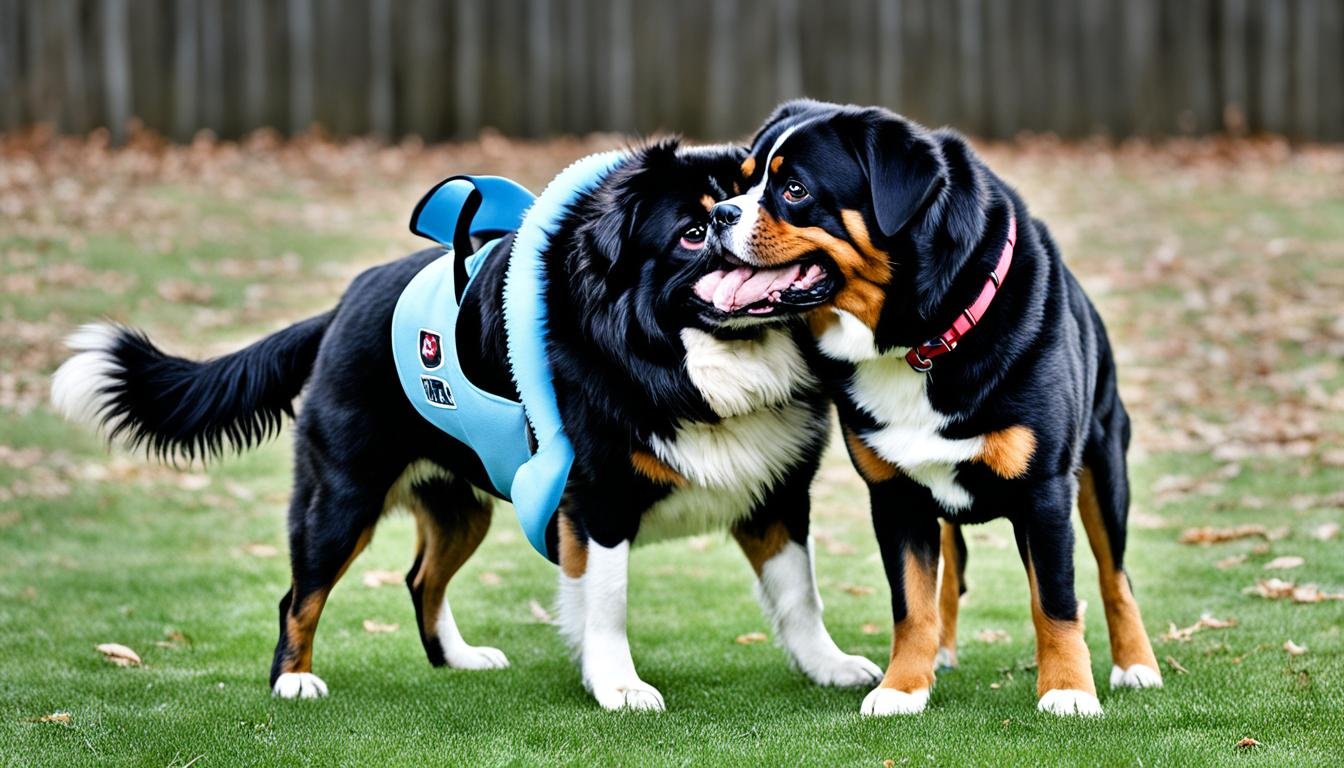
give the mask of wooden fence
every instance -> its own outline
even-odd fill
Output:
[[[227,138],[264,125],[294,132],[318,123],[333,134],[472,136],[485,126],[523,137],[600,130],[651,132],[669,130],[709,138],[742,136],[781,99],[803,94],[834,100],[884,104],[930,124],[951,124],[984,137],[1048,131],[1070,136],[1104,133],[1114,136],[1266,131],[1312,140],[1344,139],[1344,0],[647,0],[0,0],[0,131],[40,122],[74,133],[104,124],[118,136],[130,118],[181,140],[206,127]]]

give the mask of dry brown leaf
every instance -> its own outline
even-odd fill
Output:
[[[1256,537],[1268,539],[1270,532],[1262,525],[1255,524],[1238,526],[1231,528],[1217,528],[1209,526],[1188,529],[1182,532],[1178,540],[1180,544],[1193,544],[1206,545]]]
[[[851,584],[843,587],[843,591],[851,595],[859,597],[871,595],[875,593],[875,588],[868,586]]]
[[[58,711],[53,713],[34,718],[30,718],[29,721],[30,722],[68,724],[72,721],[70,713]]]
[[[103,654],[105,660],[115,665],[124,667],[141,665],[142,661],[140,656],[132,649],[124,645],[116,643],[104,643],[96,646],[96,650]]]
[[[1188,674],[1189,670],[1182,665],[1172,656],[1168,655],[1164,659],[1172,669],[1179,673]]]
[[[1002,642],[1006,642],[1010,640],[1009,634],[1005,631],[997,629],[982,629],[977,632],[975,636],[977,640],[985,643],[992,644]]]
[[[1215,567],[1219,569],[1227,569],[1238,566],[1246,562],[1249,557],[1245,554],[1240,554],[1227,557],[1219,560],[1215,563]]]
[[[735,638],[735,643],[742,645],[750,645],[765,642],[768,638],[763,632],[752,632],[740,635]]]
[[[1291,656],[1299,656],[1307,653],[1308,649],[1306,646],[1299,645],[1290,639],[1284,642],[1283,649]]]
[[[383,623],[372,620],[366,619],[362,622],[365,631],[369,633],[391,633],[396,632],[399,628],[399,624],[393,623]]]
[[[883,768],[894,768],[895,764],[895,761],[891,759],[883,759]]]
[[[1260,746],[1260,741],[1250,737],[1245,737],[1238,741],[1236,745],[1235,745],[1237,749],[1250,749]]]
[[[1321,541],[1328,541],[1336,538],[1340,534],[1341,528],[1340,524],[1332,522],[1319,525],[1312,530],[1312,537]]]
[[[1304,558],[1297,556],[1279,556],[1268,562],[1263,566],[1265,570],[1284,570],[1296,568],[1302,566],[1305,562]]]
[[[1234,619],[1224,620],[1205,614],[1196,622],[1188,627],[1178,628],[1174,623],[1170,623],[1168,631],[1159,638],[1164,641],[1175,641],[1184,642],[1189,640],[1196,633],[1205,629],[1224,629],[1237,626],[1238,621]]]
[[[553,617],[537,600],[533,599],[529,601],[529,609],[533,617],[539,622],[545,624],[549,624],[553,623]]]
[[[279,555],[279,549],[273,545],[260,543],[252,543],[244,546],[243,551],[249,555],[261,558],[270,558]]]
[[[1291,599],[1294,603],[1307,604],[1339,600],[1344,600],[1344,593],[1332,593],[1322,591],[1318,585],[1314,584],[1297,585],[1293,582],[1274,578],[1262,580],[1242,591],[1247,594],[1255,594],[1268,599]]]
[[[363,585],[370,588],[377,588],[383,586],[396,585],[404,583],[404,578],[397,572],[388,570],[372,569],[364,572],[362,579]]]
[[[479,580],[483,585],[490,586],[497,586],[502,583],[502,579],[497,573],[488,571],[480,574]]]

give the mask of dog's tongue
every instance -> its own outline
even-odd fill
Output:
[[[764,300],[776,300],[781,292],[787,289],[800,279],[800,265],[795,264],[775,269],[756,269],[745,265],[729,270],[719,270],[708,273],[698,280],[694,287],[694,291],[698,297],[724,312],[732,312]]]

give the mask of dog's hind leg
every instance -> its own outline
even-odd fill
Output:
[[[941,668],[957,668],[957,627],[960,597],[966,590],[964,577],[967,551],[960,524],[943,521],[941,531],[941,574],[939,592],[940,635],[937,665]]]
[[[330,591],[371,538],[374,526],[383,509],[383,495],[349,483],[302,481],[295,488],[290,514],[290,542],[293,577],[291,590],[282,598],[279,608],[280,631],[270,676],[273,693],[283,698],[316,698],[327,695],[327,685],[312,672],[313,637]]]
[[[1126,540],[1126,522],[1129,498],[1125,451],[1128,440],[1128,419],[1118,402],[1105,429],[1095,426],[1085,454],[1085,466],[1079,478],[1078,508],[1098,567],[1101,594],[1108,626],[1113,664],[1110,680],[1111,687],[1162,687],[1162,677],[1123,563]]]
[[[436,473],[423,473],[411,483],[404,500],[415,516],[417,528],[417,555],[406,580],[415,607],[421,640],[431,665],[465,669],[491,669],[508,667],[508,659],[497,648],[467,645],[458,628],[446,595],[448,582],[479,546],[490,526],[492,500],[477,492],[466,482],[440,471]]]

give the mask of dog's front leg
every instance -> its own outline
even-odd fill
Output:
[[[571,519],[562,516],[559,529],[561,570],[558,608],[561,631],[577,653],[585,686],[605,709],[664,710],[665,704],[658,690],[641,680],[635,669],[627,634],[627,594],[630,541],[624,538],[612,547],[607,547],[579,532]]]

